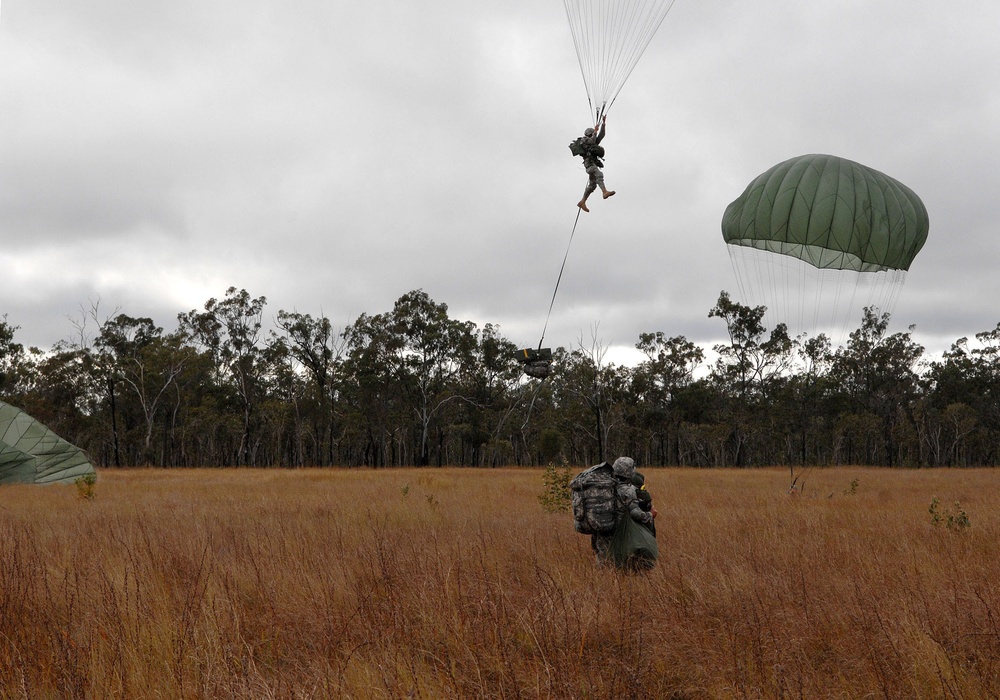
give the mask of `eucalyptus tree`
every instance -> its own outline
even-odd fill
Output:
[[[679,429],[684,416],[679,407],[679,395],[693,383],[695,372],[704,360],[704,350],[682,336],[667,337],[661,330],[654,333],[642,333],[635,347],[645,355],[646,359],[633,369],[631,388],[636,411],[636,423],[649,430],[655,443],[655,459],[661,464],[669,462],[678,463],[680,458]]]
[[[737,466],[745,466],[748,462],[747,448],[751,439],[760,432],[760,411],[768,407],[768,397],[787,381],[787,374],[791,366],[795,341],[789,338],[785,324],[780,323],[768,334],[762,320],[767,308],[763,306],[750,307],[733,301],[724,290],[707,316],[725,320],[730,344],[717,344],[712,348],[719,356],[710,373],[728,399],[728,416],[735,448],[734,459]]]
[[[832,420],[830,415],[832,387],[829,373],[834,356],[830,339],[825,334],[821,333],[815,337],[799,339],[796,349],[799,370],[789,376],[788,391],[784,399],[784,417],[790,427],[788,457],[804,466],[814,462],[824,463],[831,459],[828,444],[831,437]]]
[[[1000,460],[1000,400],[996,397],[1000,397],[1000,322],[995,328],[975,334],[979,345],[971,350],[974,361],[976,382],[967,401],[974,410],[985,431],[982,448],[982,454],[977,458],[978,463],[996,465]]]
[[[213,359],[215,379],[219,387],[229,390],[241,417],[241,434],[234,452],[237,464],[251,464],[254,460],[255,439],[254,432],[257,404],[267,392],[267,381],[271,367],[263,342],[262,316],[266,301],[265,297],[252,298],[246,290],[229,287],[222,302],[212,297],[205,303],[203,312],[193,310],[178,315],[180,331]]]
[[[904,333],[887,334],[890,317],[888,313],[879,313],[872,307],[865,307],[861,327],[851,333],[847,345],[836,352],[830,371],[831,376],[854,418],[865,421],[868,415],[880,426],[880,438],[873,444],[863,445],[864,451],[860,453],[867,462],[894,465],[903,460],[916,461],[916,453],[906,457],[902,449],[906,433],[912,430],[915,439],[916,431],[913,414],[914,403],[918,395],[918,375],[916,369],[924,349],[912,340],[913,325]],[[848,460],[858,454],[849,443]],[[866,431],[870,439],[872,431]]]
[[[117,385],[120,384],[140,418],[142,426],[141,460],[146,464],[153,463],[153,433],[165,404],[174,392],[175,383],[194,354],[193,348],[187,347],[179,334],[164,335],[163,330],[149,318],[134,318],[124,314],[118,314],[100,325],[100,331],[94,342],[94,351],[109,387],[110,408],[115,444],[116,464],[119,459],[118,415],[119,411]]]
[[[272,332],[273,342],[283,347],[289,356],[305,370],[309,380],[303,387],[305,403],[312,409],[307,412],[314,444],[313,458],[320,466],[334,463],[335,441],[335,416],[338,373],[346,341],[343,335],[334,332],[332,324],[326,316],[315,318],[310,315],[280,310],[277,317],[277,326],[282,332],[281,336]],[[296,403],[296,415],[298,415],[298,402],[294,393],[290,396]]]
[[[788,335],[786,324],[780,323],[768,334],[762,320],[767,308],[763,306],[750,307],[732,300],[724,290],[707,316],[720,318],[725,322],[730,344],[716,344],[712,349],[720,356],[712,370],[736,396],[745,401],[766,396],[770,382],[788,371],[795,343]]]
[[[444,438],[444,426],[438,420],[445,405],[463,397],[457,390],[459,373],[474,361],[476,345],[475,323],[451,320],[446,304],[437,304],[423,290],[414,290],[403,295],[395,302],[393,311],[372,316],[363,314],[344,331],[347,347],[344,368],[351,380],[356,419],[366,433],[365,461],[425,464],[430,463],[430,433],[437,427],[439,446]]]
[[[595,326],[589,344],[585,344],[582,337],[577,341],[577,347],[562,357],[552,381],[554,410],[561,433],[567,441],[568,457],[573,461],[599,462],[609,458],[613,448],[624,449],[621,433],[626,419],[626,405],[630,370],[607,362],[606,357],[609,347],[598,338]]]
[[[393,330],[391,315],[384,313],[372,315],[363,313],[342,332],[346,343],[343,369],[346,379],[343,396],[347,457],[349,461],[377,466],[403,462],[395,458],[399,442],[397,433],[405,385],[409,378],[405,370],[402,353],[403,341]]]
[[[113,431],[109,447],[104,419],[105,404],[114,389],[115,381],[100,351],[94,347],[90,325],[94,321],[100,328],[99,302],[93,302],[88,310],[81,307],[79,316],[70,319],[75,331],[72,337],[57,342],[49,352],[37,352],[33,363],[36,380],[25,401],[31,414],[96,457],[98,461],[106,463],[109,449],[116,465],[120,463],[117,438]],[[56,416],[51,416],[45,408],[32,406],[32,400],[54,404]]]
[[[449,317],[447,304],[434,302],[423,290],[414,290],[396,300],[392,314],[393,329],[402,341],[401,349],[404,365],[410,375],[415,394],[411,399],[419,427],[419,444],[415,462],[419,465],[429,464],[429,439],[432,423],[449,403],[466,398],[457,390],[457,379],[462,370],[471,366],[475,358],[476,342],[476,325],[470,321],[458,321]],[[438,420],[439,444],[443,438],[440,434],[444,427]]]
[[[24,352],[23,345],[14,342],[14,336],[19,327],[8,323],[6,313],[0,319],[0,397],[7,396],[16,391],[18,382],[18,369],[23,364]]]
[[[518,348],[501,334],[498,325],[486,324],[482,329],[474,329],[471,353],[463,357],[455,386],[455,395],[461,398],[454,412],[461,425],[463,448],[467,446],[471,452],[468,463],[475,465],[486,463],[493,465],[509,463],[513,445],[510,435],[519,409],[525,409],[526,392],[522,392],[522,370],[514,359]]]
[[[939,361],[932,361],[921,379],[926,389],[921,414],[922,439],[928,445],[932,464],[947,464],[956,462],[960,453],[964,454],[966,462],[995,465],[1000,461],[1000,402],[996,401],[1000,393],[1000,323],[995,329],[975,334],[976,344],[964,337],[957,340]]]

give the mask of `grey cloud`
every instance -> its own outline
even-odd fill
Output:
[[[232,284],[269,299],[271,310],[295,308],[345,323],[361,312],[384,312],[400,294],[421,287],[461,318],[498,323],[515,342],[537,342],[569,237],[585,176],[565,146],[588,120],[588,106],[561,6],[520,0],[501,6],[455,0],[427,5],[376,0],[368,3],[156,2],[5,2],[0,27],[0,206],[1,274],[37,288],[31,295],[3,293],[3,306],[29,342],[46,345],[67,334],[66,316],[91,297],[170,327],[177,312],[197,308]],[[996,326],[999,289],[993,204],[1000,150],[995,76],[999,60],[990,31],[1000,19],[1000,6],[967,11],[925,0],[867,5],[842,1],[762,7],[730,0],[712,4],[678,0],[609,116],[607,178],[620,193],[581,218],[546,335],[552,345],[572,345],[596,324],[605,338],[630,348],[642,332],[659,330],[709,343],[724,333],[720,320],[706,318],[720,291],[736,287],[718,227],[724,208],[757,173],[795,154],[827,151],[879,168],[915,188],[931,211],[931,233],[897,304],[894,329],[914,323],[938,344]],[[59,248],[86,268],[62,282],[32,277]]]

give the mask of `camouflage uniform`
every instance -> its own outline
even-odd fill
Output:
[[[652,525],[653,518],[651,513],[643,511],[637,498],[636,488],[632,482],[635,469],[633,460],[628,457],[619,457],[612,466],[617,481],[615,502],[616,518],[627,516],[644,525]],[[599,564],[610,563],[608,552],[613,537],[613,533],[601,535],[597,534],[592,535],[591,543]]]
[[[631,481],[636,488],[637,500],[640,508],[645,512],[649,513],[652,508],[652,496],[645,488],[644,481],[644,477],[640,472],[635,471]],[[646,525],[655,537],[655,518],[654,521]]]
[[[590,155],[591,151],[589,148],[583,162],[585,170],[589,177],[588,183],[585,189],[584,200],[600,186],[602,193],[605,189],[604,184],[604,177],[602,169],[603,164],[598,157]],[[584,140],[587,145],[599,145],[606,133],[606,128],[603,124],[599,133],[595,136],[587,136]]]

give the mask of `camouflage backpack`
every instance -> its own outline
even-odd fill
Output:
[[[577,475],[570,483],[575,531],[584,534],[610,535],[614,530],[616,521],[615,503],[618,481],[610,464],[604,463],[587,469]]]
[[[605,153],[605,149],[591,138],[583,137],[579,137],[569,144],[572,155],[586,158],[599,159],[604,157]]]

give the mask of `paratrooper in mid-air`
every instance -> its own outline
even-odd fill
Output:
[[[595,133],[595,129],[591,127],[586,128],[583,136],[576,139],[570,145],[570,149],[573,155],[581,156],[589,179],[583,197],[577,205],[584,212],[590,211],[586,204],[589,196],[600,187],[604,200],[614,195],[615,191],[608,189],[605,184],[603,170],[604,164],[602,160],[605,154],[605,150],[600,144],[606,134],[606,116],[601,120],[600,131]]]

